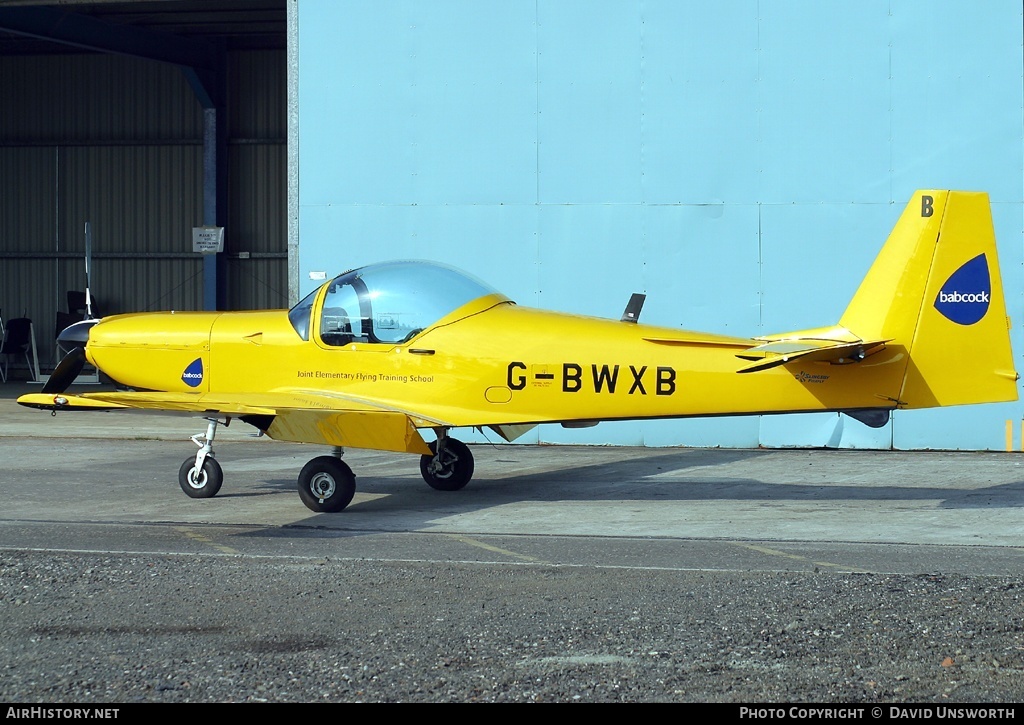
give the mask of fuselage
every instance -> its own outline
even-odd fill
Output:
[[[398,343],[357,341],[329,344],[320,333],[320,309],[314,306],[308,339],[301,338],[285,311],[210,313],[152,313],[106,318],[91,330],[86,352],[90,361],[121,384],[136,389],[217,394],[328,392],[422,415],[455,426],[742,414],[895,407],[907,358],[900,346],[890,347],[853,366],[804,361],[750,374],[737,374],[742,362],[735,354],[758,343],[753,340],[710,335],[521,307],[494,293],[473,300],[407,340]]]

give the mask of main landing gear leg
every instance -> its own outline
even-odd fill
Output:
[[[470,449],[462,442],[449,436],[447,428],[436,429],[437,440],[429,444],[433,455],[422,455],[420,462],[421,474],[428,485],[436,490],[447,491],[455,491],[464,488],[472,477],[474,470],[474,460]]]
[[[192,441],[199,446],[199,450],[194,457],[187,458],[181,465],[178,478],[180,487],[191,498],[209,498],[215,496],[219,491],[223,482],[223,473],[221,467],[214,457],[213,443],[219,421],[215,418],[207,418],[208,426],[205,436],[198,434],[191,437]]]

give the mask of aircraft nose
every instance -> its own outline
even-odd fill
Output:
[[[101,320],[97,319],[88,319],[75,322],[62,330],[57,337],[57,342],[66,348],[77,347],[81,347],[87,345],[90,329]]]

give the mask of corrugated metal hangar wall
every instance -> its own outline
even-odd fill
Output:
[[[524,304],[617,318],[631,292],[647,292],[644,322],[749,336],[835,323],[915,188],[987,190],[992,200],[1018,369],[1022,369],[1022,236],[1024,228],[1024,73],[1022,69],[1022,7],[1019,0],[993,0],[982,5],[956,0],[866,0],[855,3],[761,0],[710,2],[666,0],[433,0],[289,0],[297,126],[299,251],[295,273],[303,294],[313,288],[309,272],[341,270],[390,257],[430,258],[462,266]],[[821,415],[604,424],[582,432],[542,426],[532,441],[660,445],[1003,449],[1008,421],[1020,448],[1020,403],[898,413],[878,431],[843,416]]]
[[[203,309],[203,259],[192,251],[192,228],[203,224],[203,110],[180,69],[174,65],[120,55],[89,53],[0,56],[0,265],[0,312],[5,320],[24,315],[33,319],[40,363],[45,370],[57,361],[54,341],[57,311],[66,311],[66,291],[85,289],[85,223],[89,222],[92,233],[91,289],[101,314],[135,311]],[[225,216],[224,290],[227,309],[287,307],[286,142],[286,56],[284,50],[242,50],[227,53],[227,137],[228,210]]]

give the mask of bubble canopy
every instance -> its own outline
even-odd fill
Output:
[[[452,267],[434,262],[415,260],[388,262],[370,265],[345,272],[308,295],[288,312],[289,320],[302,339],[309,340],[311,314],[321,289],[327,287],[320,303],[320,338],[325,344],[338,346],[356,342],[381,343],[400,343],[406,341],[465,304],[483,296],[497,294],[496,290],[473,276]]]

